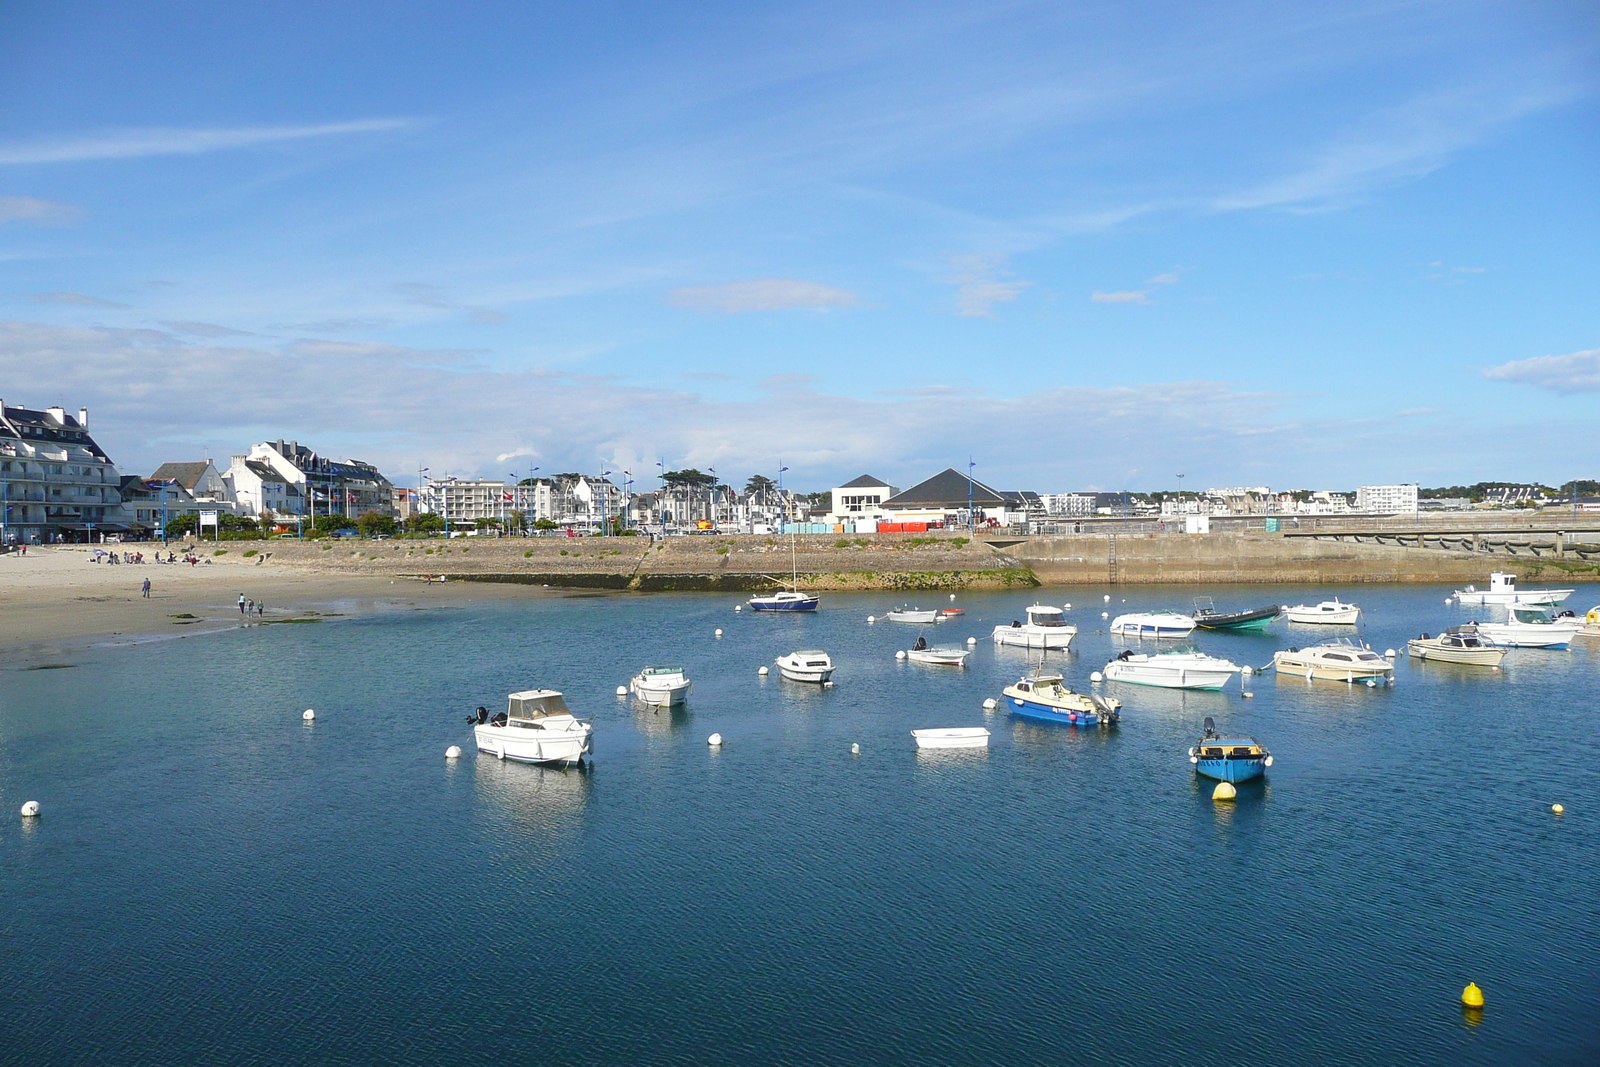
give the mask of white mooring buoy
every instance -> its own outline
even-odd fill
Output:
[[[860,755],[860,747],[859,743],[851,743],[851,751],[852,755]]]
[[[712,733],[708,739],[708,745],[712,747],[720,747],[723,743],[723,739],[721,733]]]
[[[742,605],[736,605],[734,609],[736,613],[742,612]]]
[[[896,661],[902,661],[906,659],[908,654],[903,650],[898,650],[895,654]]]
[[[1108,603],[1112,600],[1111,596],[1109,594],[1104,596],[1104,601]]]
[[[458,759],[461,755],[463,750],[458,746],[452,745],[447,748],[445,753],[446,759]]]
[[[970,646],[975,646],[977,643],[977,638],[975,637],[969,636],[965,642]]]
[[[1101,618],[1105,619],[1110,617],[1108,612],[1102,612]]]
[[[714,636],[718,638],[723,637],[723,629],[717,628],[714,632]]]
[[[1241,674],[1246,677],[1252,676],[1255,672],[1255,670],[1251,665],[1246,665],[1241,668]]]
[[[952,593],[949,596],[950,601],[954,601],[956,598],[956,594]]]
[[[1231,801],[1235,799],[1237,795],[1237,788],[1231,783],[1224,781],[1218,783],[1212,794],[1213,801]]]
[[[37,801],[26,801],[21,807],[20,812],[21,817],[27,818],[38,817],[40,814],[40,807]]]
[[[996,699],[991,697],[984,700],[982,706],[984,710],[989,711],[997,710],[998,704]]]
[[[1093,671],[1090,676],[1091,683],[1101,683],[1103,680],[1103,674],[1099,671]]]
[[[308,722],[314,721],[316,716],[314,710],[308,708],[303,712],[302,717],[303,721]]]
[[[764,665],[758,668],[758,676],[765,677],[769,675],[769,668]]]
[[[1385,658],[1390,659],[1394,659],[1396,655],[1396,650],[1392,648],[1388,648],[1384,654]]]
[[[1071,610],[1072,606],[1071,603],[1065,603],[1063,606],[1065,610]]]
[[[874,616],[869,615],[866,621],[870,624],[874,624],[876,620]]]
[[[627,687],[622,685],[616,686],[616,696],[620,697],[624,697],[627,695],[628,691]]]

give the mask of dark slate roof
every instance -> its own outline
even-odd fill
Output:
[[[293,484],[269,464],[264,462],[247,460],[245,466],[265,482],[284,484]]]
[[[839,487],[847,489],[856,488],[890,488],[889,484],[865,474]]]
[[[969,498],[969,477],[951,467],[903,491],[885,502],[885,508],[925,506],[965,507]],[[973,506],[986,506],[1003,505],[1007,502],[1005,497],[980,481],[972,480],[970,486]]]
[[[149,478],[153,481],[175,481],[189,491],[193,492],[210,464],[204,460],[199,462],[173,462],[163,463]]]
[[[82,447],[103,461],[109,462],[109,458],[73,415],[65,415],[62,424],[58,425],[48,412],[9,405],[3,408],[3,417],[0,421],[0,437],[13,438],[12,427],[22,432],[20,439],[32,442],[41,441],[57,443],[68,442]]]

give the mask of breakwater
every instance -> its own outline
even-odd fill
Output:
[[[288,564],[323,572],[607,589],[749,592],[780,587],[797,570],[800,587],[820,591],[1009,589],[1063,584],[1483,582],[1489,570],[1511,567],[1528,578],[1582,577],[1597,571],[1588,561],[1498,558],[1468,551],[1320,539],[1259,531],[1238,531],[1196,536],[1173,533],[1098,533],[1042,538],[995,537],[974,539],[954,534],[809,535],[796,538],[792,554],[788,539],[763,535],[689,536],[652,540],[642,537],[222,542],[214,548],[269,568]]]

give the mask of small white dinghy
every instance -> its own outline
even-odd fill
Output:
[[[933,647],[921,649],[909,649],[905,654],[908,661],[929,665],[964,667],[967,659],[971,654],[970,650],[958,647]]]
[[[910,732],[918,749],[956,749],[987,748],[991,731],[982,727],[950,728],[915,730]]]
[[[834,666],[827,652],[820,650],[798,650],[786,656],[777,657],[775,661],[783,677],[793,681],[822,684],[830,681]]]
[[[629,688],[639,699],[652,706],[667,707],[682,704],[692,689],[692,683],[686,676],[683,668],[678,666],[660,667],[646,666],[630,680]]]
[[[879,617],[887,621],[903,623],[924,624],[940,621],[940,612],[935,609],[928,609],[912,608],[901,606],[887,612]]]

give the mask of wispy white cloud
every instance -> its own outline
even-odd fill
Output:
[[[130,305],[71,291],[54,291],[34,294],[31,298],[36,303],[74,306],[95,307],[109,309],[128,309]]]
[[[1581,91],[1579,85],[1550,78],[1529,77],[1512,84],[1475,83],[1468,87],[1440,89],[1421,94],[1395,107],[1379,110],[1314,151],[1301,168],[1239,191],[1213,198],[1208,205],[1215,212],[1271,208],[1294,210],[1325,210],[1345,205],[1378,188],[1420,178],[1444,166],[1455,155],[1519,119],[1567,101]]]
[[[409,282],[390,285],[391,291],[405,298],[407,302],[416,306],[464,312],[472,321],[483,324],[493,325],[503,323],[505,318],[503,313],[480,305],[464,303],[449,298],[444,288],[433,284]]]
[[[1147,285],[1170,285],[1177,284],[1181,279],[1181,271],[1177,269],[1161,273],[1145,281]]]
[[[1484,376],[1492,380],[1522,383],[1560,394],[1568,394],[1600,391],[1600,349],[1590,349],[1557,356],[1536,357],[1510,362],[1484,370]]]
[[[63,225],[81,219],[85,213],[81,208],[68,204],[26,196],[0,195],[0,223],[15,221],[24,221],[42,225]]]
[[[1032,282],[1012,277],[1004,268],[1008,257],[997,254],[981,254],[951,257],[951,265],[956,271],[944,280],[957,286],[953,304],[960,315],[971,317],[992,317],[995,305],[1013,302],[1032,286]]]
[[[210,338],[254,336],[251,332],[207,323],[190,321],[162,321],[161,325],[177,333]]]
[[[683,287],[673,290],[668,297],[669,301],[678,306],[704,312],[736,313],[804,309],[816,310],[859,307],[862,302],[858,295],[850,291],[814,282],[791,279],[757,279],[715,285]]]
[[[414,124],[412,119],[385,118],[313,125],[191,129],[173,128],[122,129],[92,135],[25,142],[0,143],[0,165],[40,164],[173,155],[192,155],[282,142],[397,130]]]
[[[1148,299],[1150,290],[1132,290],[1110,291],[1095,290],[1090,297],[1090,301],[1098,303],[1121,304],[1147,304],[1152,302]]]

